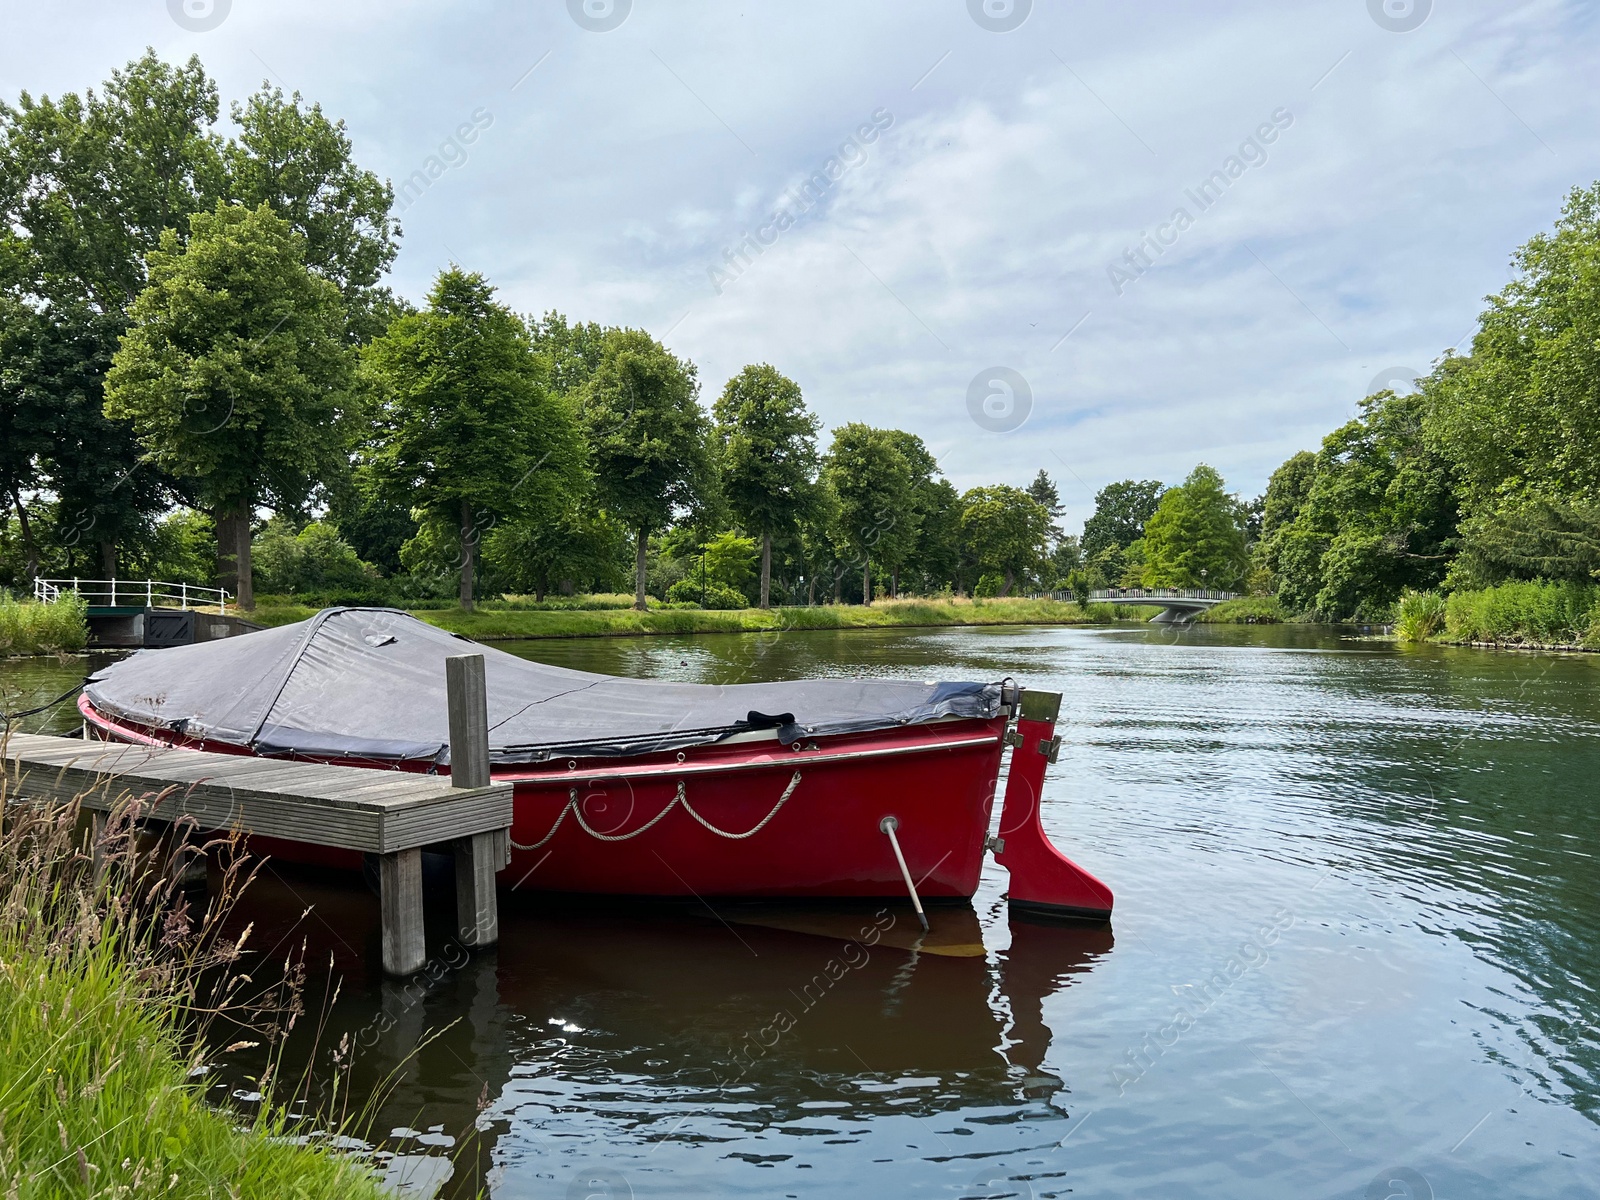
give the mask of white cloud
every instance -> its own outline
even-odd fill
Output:
[[[169,58],[198,52],[231,98],[270,76],[347,119],[363,163],[403,178],[478,106],[495,116],[469,157],[408,210],[396,285],[416,297],[449,258],[486,272],[519,308],[650,328],[700,364],[707,400],[745,361],[768,360],[796,377],[826,421],[896,424],[924,435],[960,486],[1051,471],[1078,519],[1098,486],[1126,476],[1178,479],[1202,458],[1252,494],[1277,463],[1344,420],[1376,371],[1398,364],[1421,369],[1470,330],[1483,294],[1501,286],[1513,246],[1553,220],[1566,189],[1600,177],[1591,71],[1599,38],[1582,5],[1546,0],[1513,8],[1444,3],[1412,34],[1379,30],[1359,0],[1317,6],[1039,5],[1022,29],[1000,36],[976,28],[962,4],[675,5],[643,0],[612,34],[578,30],[560,4],[435,4],[240,0],[214,33],[177,30],[159,0],[78,0],[14,12],[0,56],[0,93],[83,89],[151,44]],[[1295,115],[1292,129],[1120,297],[1105,268],[1168,217],[1191,187],[1280,106]],[[895,123],[816,208],[716,296],[706,270],[880,107]],[[967,419],[964,394],[975,371],[1011,365],[1033,384],[1034,417],[1013,434],[986,434]]]

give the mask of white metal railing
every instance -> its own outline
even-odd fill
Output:
[[[1226,591],[1199,589],[1141,588],[1107,588],[1090,591],[1090,600],[1116,602],[1120,600],[1143,599],[1163,600],[1168,599],[1183,599],[1224,601],[1238,598],[1240,594]]]
[[[226,589],[204,587],[196,585],[149,580],[87,580],[76,578],[69,579],[36,579],[34,585],[34,599],[47,602],[57,599],[63,592],[75,592],[89,605],[110,607],[131,606],[179,608],[186,611],[192,608],[216,607],[225,614],[230,594]]]

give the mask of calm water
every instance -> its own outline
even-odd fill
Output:
[[[433,982],[407,989],[377,978],[376,903],[360,884],[277,868],[258,890],[251,912],[262,950],[302,943],[344,983],[321,1054],[346,1030],[367,1046],[357,1080],[397,1073],[380,1115],[392,1177],[423,1194],[516,1197],[1146,1196],[1155,1197],[1559,1197],[1600,1195],[1599,900],[1600,658],[1397,648],[1317,630],[1255,627],[1172,631],[1135,628],[955,630],[527,643],[527,656],[598,671],[717,681],[834,673],[1000,678],[1064,692],[1063,753],[1049,780],[1044,819],[1061,848],[1114,887],[1118,905],[1111,929],[1050,928],[1010,921],[993,866],[973,906],[934,911],[934,936],[919,946],[907,910],[505,904],[500,951],[470,960],[440,953]],[[84,668],[79,661],[0,667],[4,708],[63,690]],[[831,966],[839,981],[819,999],[801,989]],[[875,922],[887,930],[869,952],[845,948]],[[741,1074],[736,1057],[752,1040],[774,1044]],[[253,1063],[220,1063],[218,1078],[237,1081]]]

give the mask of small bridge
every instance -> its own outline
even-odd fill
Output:
[[[66,593],[76,593],[86,604],[91,648],[134,648],[185,645],[251,632],[261,627],[227,611],[231,593],[224,589],[152,580],[127,580],[47,579],[35,579],[33,596],[41,602],[52,602]]]
[[[1157,623],[1186,623],[1193,620],[1198,613],[1225,601],[1237,599],[1240,594],[1226,591],[1198,589],[1181,589],[1110,588],[1094,590],[1090,594],[1091,602],[1160,607],[1162,611],[1151,619]]]

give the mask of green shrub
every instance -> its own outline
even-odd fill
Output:
[[[1409,590],[1402,595],[1395,624],[1395,631],[1400,640],[1410,642],[1423,642],[1437,635],[1445,626],[1447,607],[1444,597],[1435,592],[1418,592]]]
[[[672,585],[667,592],[667,601],[674,604],[691,603],[709,610],[736,610],[750,607],[748,600],[743,593],[728,586],[712,582],[706,584],[703,591],[698,580],[682,579]]]
[[[0,594],[0,656],[82,651],[87,643],[86,603],[75,593],[63,593],[57,600],[47,603],[28,601],[18,602]]]
[[[297,532],[285,521],[275,518],[253,539],[252,560],[254,578],[263,592],[319,595],[338,594],[366,597],[388,595],[376,568],[360,560],[355,551],[331,525],[313,521]]]
[[[1220,603],[1202,612],[1197,618],[1199,623],[1236,624],[1264,624],[1279,623],[1285,620],[1285,614],[1281,604],[1276,596],[1246,596]]]
[[[1583,643],[1594,634],[1600,612],[1600,587],[1576,582],[1521,581],[1452,594],[1446,603],[1445,634],[1450,641],[1508,644],[1570,645]]]
[[[1004,580],[1000,575],[991,573],[982,575],[974,588],[973,594],[974,598],[993,598],[999,596],[1004,586]]]

